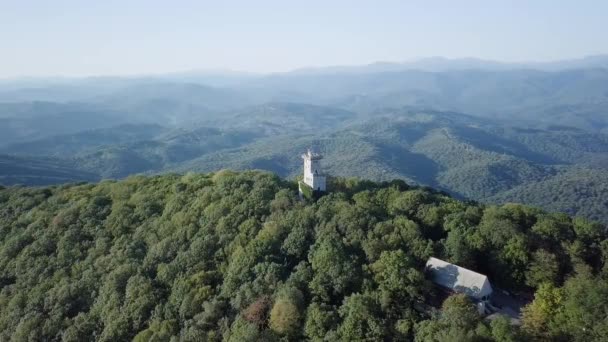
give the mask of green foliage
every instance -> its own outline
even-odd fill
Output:
[[[440,316],[418,323],[415,332],[415,341],[476,341],[481,340],[479,331],[483,324],[477,311],[474,306],[465,295],[459,294],[451,296],[444,302]]]
[[[339,298],[349,294],[358,290],[361,282],[361,271],[359,267],[360,263],[356,260],[356,256],[348,252],[345,244],[338,240],[329,237],[317,241],[310,252],[309,259],[314,275],[310,285],[311,293],[325,301],[329,301],[333,298]]]
[[[558,280],[559,270],[559,265],[556,256],[544,250],[540,249],[535,252],[534,254],[528,270],[526,274],[527,284],[533,287],[536,287],[544,283],[556,284]]]
[[[179,326],[177,320],[168,320],[161,322],[152,322],[149,328],[141,331],[134,337],[133,342],[159,341],[159,342],[168,340],[178,332],[177,329]]]
[[[608,285],[604,277],[592,275],[588,267],[580,265],[574,276],[570,277],[560,289],[549,285],[543,285],[536,293],[534,301],[525,308],[523,320],[525,331],[532,336],[536,337],[575,341],[605,341],[608,330],[608,313],[606,309],[608,305]]]
[[[520,333],[516,331],[511,326],[510,319],[505,316],[501,315],[490,322],[490,328],[491,334],[493,338],[496,342],[515,342],[521,339],[520,337]]]
[[[339,313],[342,321],[338,328],[337,333],[341,340],[348,341],[362,341],[366,340],[373,341],[382,340],[387,337],[388,332],[386,325],[387,322],[383,319],[382,311],[378,302],[372,295],[356,293],[350,296],[345,299],[343,304],[339,309]]]
[[[302,196],[308,200],[313,200],[314,192],[312,188],[307,184],[302,181],[301,180],[298,184],[302,194]]]
[[[523,312],[523,328],[526,333],[536,338],[543,339],[555,337],[549,327],[552,319],[557,313],[563,301],[563,291],[549,284],[542,284],[536,292],[534,301],[524,308]]]
[[[293,336],[298,334],[299,325],[301,324],[302,316],[303,297],[300,291],[296,289],[287,288],[281,292],[276,300],[270,313],[270,318],[269,325],[272,330],[281,335],[289,335]]]
[[[542,180],[526,183],[504,192],[489,197],[486,201],[503,203],[510,202],[519,202],[540,207],[550,211],[564,212],[594,220],[599,220],[605,223],[608,222],[606,215],[606,204],[604,200],[608,195],[608,174],[605,168],[577,166]]]
[[[588,341],[604,336],[605,324],[588,325],[595,319],[604,319],[608,293],[605,284],[608,244],[604,227],[589,221],[549,214],[517,204],[494,207],[456,201],[443,193],[407,185],[401,181],[378,183],[336,177],[331,183],[335,190],[312,203],[297,200],[297,185],[269,173],[222,171],[211,174],[197,174],[129,177],[125,180],[35,188],[19,187],[0,188],[0,340],[137,341],[165,341],[382,340],[481,340],[512,341],[520,338],[519,332],[503,320],[483,322],[469,302],[461,296],[450,297],[439,316],[425,317],[415,307],[438,296],[421,273],[429,255],[451,260],[488,275],[495,287],[536,292],[536,300],[525,310],[524,323],[526,338],[556,337]]]
[[[395,251],[385,251],[381,253],[380,257],[377,261],[370,265],[374,280],[378,285],[382,307],[385,311],[399,313],[411,307],[412,303],[423,299],[427,288],[423,273],[414,266],[416,266],[412,259],[400,249]]]

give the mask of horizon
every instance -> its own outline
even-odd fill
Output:
[[[4,77],[0,76],[0,81],[51,80],[70,80],[104,78],[123,78],[127,79],[134,78],[163,77],[172,75],[189,74],[197,74],[217,76],[249,76],[253,77],[285,74],[303,72],[313,72],[319,70],[338,68],[352,68],[365,67],[384,64],[389,65],[404,65],[432,61],[453,62],[472,61],[470,62],[490,63],[507,67],[513,67],[513,69],[534,69],[534,66],[540,66],[553,63],[571,62],[582,61],[595,58],[606,58],[608,61],[608,53],[583,55],[576,57],[561,59],[537,60],[527,60],[511,61],[492,59],[486,59],[473,56],[468,56],[452,58],[443,56],[428,56],[420,57],[404,60],[379,60],[356,64],[301,65],[291,69],[280,71],[261,71],[241,70],[226,68],[196,68],[176,70],[171,70],[163,72],[154,72],[107,74],[64,75],[60,74],[52,75],[24,75],[8,77]],[[415,68],[403,70],[420,70]]]
[[[428,56],[440,56],[451,59],[472,58],[510,63],[565,60],[584,56],[607,54],[608,48],[602,34],[608,30],[603,14],[608,12],[608,3],[592,0],[556,6],[553,1],[497,1],[467,0],[456,3],[438,2],[408,2],[384,0],[378,2],[350,1],[291,3],[269,0],[256,2],[230,1],[224,3],[185,1],[170,4],[160,1],[112,1],[85,3],[73,0],[59,0],[51,3],[39,1],[36,6],[20,3],[8,3],[0,14],[3,62],[0,66],[0,78],[55,77],[90,77],[106,75],[136,75],[163,74],[196,70],[240,70],[261,74],[288,72],[293,70],[337,66],[356,66],[385,61],[403,62]]]

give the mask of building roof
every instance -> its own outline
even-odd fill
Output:
[[[432,282],[456,292],[463,293],[475,298],[479,299],[492,293],[492,289],[487,276],[433,257],[430,257],[426,264],[426,270],[430,275]]]

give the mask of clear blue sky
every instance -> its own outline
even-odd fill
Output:
[[[346,1],[338,0],[274,1],[256,0],[228,1],[87,0],[0,0],[0,77],[61,75],[68,76],[157,73],[194,69],[231,69],[264,72],[280,71],[309,66],[365,64],[376,61],[403,61],[427,56],[474,57],[507,61],[554,60],[608,52],[608,1],[491,0],[411,1],[404,0]]]

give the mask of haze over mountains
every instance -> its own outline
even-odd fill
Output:
[[[311,145],[326,155],[324,166],[330,174],[382,180],[397,178],[439,188],[460,197],[489,202],[517,201],[608,222],[608,80],[608,56],[596,56],[567,61],[513,64],[471,59],[430,58],[408,63],[376,63],[371,65],[299,69],[289,73],[267,74],[190,72],[153,76],[2,80],[0,88],[0,184],[44,184],[117,178],[137,173],[212,171],[224,168],[269,170],[290,178],[300,173],[300,153]]]

